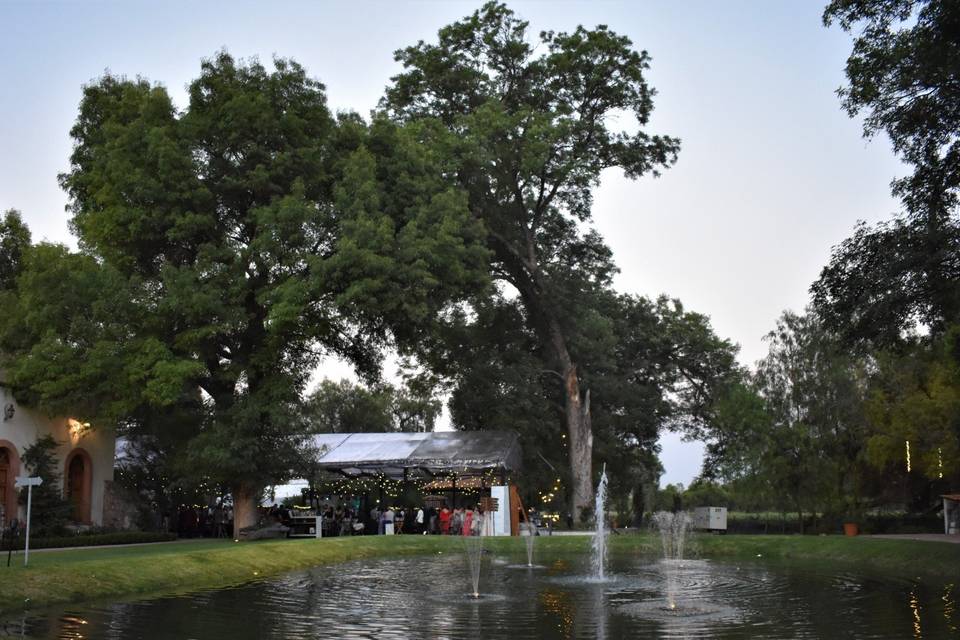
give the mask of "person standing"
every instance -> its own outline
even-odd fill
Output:
[[[422,506],[417,508],[415,519],[416,525],[416,531],[419,533],[426,533],[424,526],[424,517],[425,515]]]
[[[387,525],[390,525],[389,529],[393,533],[393,527],[395,519],[395,513],[392,507],[388,507],[384,514],[384,533],[386,533]]]
[[[448,535],[450,527],[451,513],[445,504],[440,513],[439,519],[441,534],[444,535]]]

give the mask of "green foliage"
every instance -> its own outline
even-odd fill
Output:
[[[921,325],[941,334],[949,323],[957,321],[960,310],[960,220],[954,215],[933,222],[925,218],[905,216],[872,227],[860,222],[852,236],[833,249],[831,259],[811,288],[814,306],[827,324],[850,344],[889,346],[898,344],[904,336]]]
[[[594,434],[594,460],[607,463],[616,510],[623,514],[649,511],[648,501],[663,469],[656,458],[658,433],[663,427],[692,431],[703,422],[712,396],[733,367],[735,347],[713,335],[706,317],[685,310],[679,302],[665,298],[653,300],[602,292],[581,293],[578,303],[570,307],[576,332],[571,334],[571,350],[584,363],[584,380],[590,387]],[[560,511],[571,486],[566,466],[568,442],[560,427],[563,417],[563,397],[535,334],[524,326],[522,309],[517,301],[494,297],[476,302],[471,312],[452,315],[432,354],[440,357],[436,367],[455,383],[450,404],[453,423],[463,429],[501,429],[518,431],[524,452],[524,498],[529,506]],[[553,489],[559,477],[561,489],[552,501],[541,502],[537,489]]]
[[[57,470],[56,450],[59,445],[51,435],[46,435],[39,438],[32,444],[25,447],[21,459],[24,469],[25,475],[32,477],[40,476],[44,482],[39,486],[33,487],[31,501],[31,534],[39,537],[60,535],[69,519],[72,507],[69,502],[62,497],[61,475]],[[19,499],[21,504],[26,505],[28,495],[27,490],[21,490]]]
[[[871,464],[893,476],[903,476],[906,472],[906,441],[911,443],[911,472],[932,481],[946,480],[944,486],[960,478],[960,365],[956,356],[956,346],[960,330],[954,326],[946,335],[929,347],[921,344],[896,352],[889,351],[878,354],[876,368],[865,409],[871,425],[871,433],[866,445]]]
[[[823,15],[826,26],[837,21],[845,31],[859,30],[845,70],[850,84],[839,91],[844,107],[852,117],[865,110],[864,131],[868,136],[885,131],[894,143],[894,148],[912,164],[921,165],[932,151],[953,168],[960,159],[960,116],[954,107],[959,101],[960,52],[956,46],[956,31],[960,18],[960,8],[949,0],[904,0],[897,2],[882,0],[832,0]],[[953,175],[949,186],[956,190],[960,176]]]
[[[893,220],[872,226],[860,223],[853,236],[838,246],[811,289],[814,306],[826,325],[848,345],[869,354],[870,372],[864,410],[870,428],[864,443],[868,461],[882,478],[871,478],[870,493],[883,500],[906,500],[922,508],[957,475],[957,462],[960,380],[956,374],[955,327],[960,318],[960,116],[954,106],[960,102],[960,50],[956,47],[960,8],[955,2],[936,0],[832,0],[824,12],[824,22],[856,33],[846,70],[848,84],[838,92],[850,117],[864,115],[864,136],[887,133],[897,154],[914,169],[912,174],[893,182],[893,193],[902,199],[904,211]],[[906,441],[911,443],[911,474],[906,471]]]
[[[491,278],[503,287],[490,303],[473,302],[477,316],[494,316],[507,339],[494,342],[477,361],[472,386],[452,402],[463,427],[506,423],[503,414],[527,412],[537,423],[530,437],[556,442],[564,423],[541,419],[559,412],[566,425],[569,449],[557,457],[569,459],[574,506],[581,509],[589,503],[591,428],[577,378],[590,372],[586,351],[575,349],[577,332],[591,333],[597,339],[611,338],[608,319],[577,306],[589,300],[590,292],[607,288],[616,269],[609,249],[597,233],[583,225],[590,220],[593,191],[604,169],[619,167],[631,178],[657,173],[674,162],[679,141],[646,132],[654,93],[647,83],[648,54],[634,50],[630,41],[602,26],[590,30],[580,27],[570,33],[543,32],[536,49],[528,37],[527,25],[503,5],[491,1],[471,15],[440,30],[435,44],[423,42],[395,52],[404,70],[393,79],[381,104],[385,114],[396,122],[419,126],[432,134],[425,144],[432,154],[446,158],[448,172],[466,195],[466,209],[483,225]],[[611,129],[612,115],[630,114],[638,127],[633,133]],[[507,375],[499,362],[519,347],[518,373]],[[463,356],[469,340],[451,340],[442,350]],[[465,397],[472,393],[487,401],[490,417],[478,417],[482,401]],[[468,310],[449,310],[453,324],[470,315]],[[440,331],[448,340],[462,330]],[[497,299],[502,292],[510,303]]]
[[[74,535],[63,535],[55,537],[34,537],[32,533],[30,543],[31,550],[95,546],[107,546],[164,542],[170,542],[176,540],[176,535],[171,533],[131,531],[98,533]],[[25,539],[20,537],[14,549],[23,549],[25,545]]]
[[[706,481],[697,478],[684,492],[682,497],[683,503],[685,508],[690,509],[698,507],[713,506],[722,506],[730,509],[733,505],[731,504],[733,496],[730,488],[719,484]]]
[[[382,120],[369,127],[355,115],[331,116],[322,86],[293,61],[275,58],[272,71],[257,61],[239,62],[222,51],[201,65],[201,75],[188,86],[189,105],[178,110],[163,87],[108,75],[85,87],[76,124],[70,170],[59,177],[70,197],[71,223],[82,248],[78,255],[61,246],[40,245],[27,252],[10,315],[0,319],[0,350],[11,384],[21,401],[50,413],[81,413],[97,426],[119,424],[130,436],[152,438],[171,460],[160,465],[173,483],[241,483],[254,487],[283,480],[300,454],[304,429],[299,417],[300,395],[320,354],[333,353],[352,361],[369,379],[378,377],[382,347],[390,341],[415,341],[426,321],[464,291],[484,288],[487,279],[480,224],[469,216],[465,197],[444,169],[444,159],[424,144],[430,127],[401,127]]]
[[[914,170],[913,174],[894,182],[894,193],[902,198],[906,212],[892,222],[869,227],[861,223],[854,236],[835,248],[830,262],[812,288],[814,302],[827,324],[853,342],[894,343],[918,322],[938,334],[960,319],[960,221],[957,216],[960,191],[960,114],[955,107],[960,101],[960,52],[956,45],[960,6],[949,0],[906,0],[898,3],[884,0],[833,0],[824,11],[824,22],[829,25],[836,20],[845,31],[859,30],[845,68],[849,84],[838,92],[850,117],[864,113],[864,134],[870,137],[884,131],[893,143],[894,149]]]
[[[383,384],[370,388],[343,380],[336,382],[326,379],[305,400],[302,418],[310,431],[318,433],[340,433],[414,431],[427,432],[432,431],[441,408],[440,402],[430,395],[421,395],[414,389]]]
[[[0,296],[6,290],[12,289],[15,284],[15,280],[21,269],[21,262],[24,251],[30,246],[31,236],[18,211],[12,209],[5,212],[0,221]]]
[[[763,504],[800,513],[855,509],[861,500],[867,427],[863,406],[866,390],[866,372],[863,363],[850,357],[814,314],[799,315],[786,311],[769,335],[770,349],[768,355],[760,362],[755,375],[729,385],[717,402],[705,470],[707,478],[737,480],[741,489],[754,496]]]

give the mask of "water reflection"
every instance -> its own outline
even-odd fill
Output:
[[[466,598],[469,576],[465,559],[449,556],[358,562],[301,572],[243,587],[135,602],[115,603],[98,607],[74,607],[0,621],[0,638],[43,639],[94,638],[146,640],[197,638],[202,640],[372,638],[612,638],[755,638],[759,639],[852,637],[875,638],[944,638],[957,633],[955,586],[842,574],[819,574],[799,567],[762,565],[741,566],[697,560],[667,567],[662,560],[610,557],[611,580],[602,584],[588,581],[588,559],[569,555],[550,562],[548,571],[520,572],[508,568],[510,557],[492,558],[482,584],[483,599]],[[670,610],[664,595],[668,578],[676,595],[677,610]]]
[[[560,634],[560,637],[567,638],[572,637],[574,621],[574,608],[570,592],[562,591],[554,587],[542,590],[539,594],[539,599],[545,610],[554,616],[556,621],[556,627]]]
[[[956,609],[956,603],[953,594],[955,584],[947,584],[944,589],[944,594],[941,599],[943,603],[943,616],[948,629],[954,632],[958,631],[958,628],[953,619],[954,613]]]
[[[916,640],[920,640],[923,636],[922,632],[920,612],[920,604],[916,592],[916,587],[911,589],[909,597],[909,602],[913,618],[913,635]]]

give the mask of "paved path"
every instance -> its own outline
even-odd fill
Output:
[[[140,543],[101,545],[78,546],[35,549],[30,549],[30,554],[39,553],[80,550],[122,548],[147,546],[174,545],[186,543],[192,543],[205,542],[209,543],[224,542],[228,541],[227,539],[203,538],[185,538],[169,541],[164,541]],[[14,552],[23,553],[22,549]]]
[[[870,538],[888,539],[911,540],[941,542],[960,544],[960,535],[937,534],[927,533],[919,534],[882,534],[863,536]]]
[[[554,530],[550,533],[547,533],[547,529],[541,528],[539,530],[540,536],[590,536],[594,535],[594,531],[572,530],[566,530],[562,531]]]

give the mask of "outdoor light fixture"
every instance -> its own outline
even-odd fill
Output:
[[[81,422],[73,418],[68,418],[67,421],[68,429],[71,439],[75,442],[84,435],[86,431],[90,429],[90,422]]]

